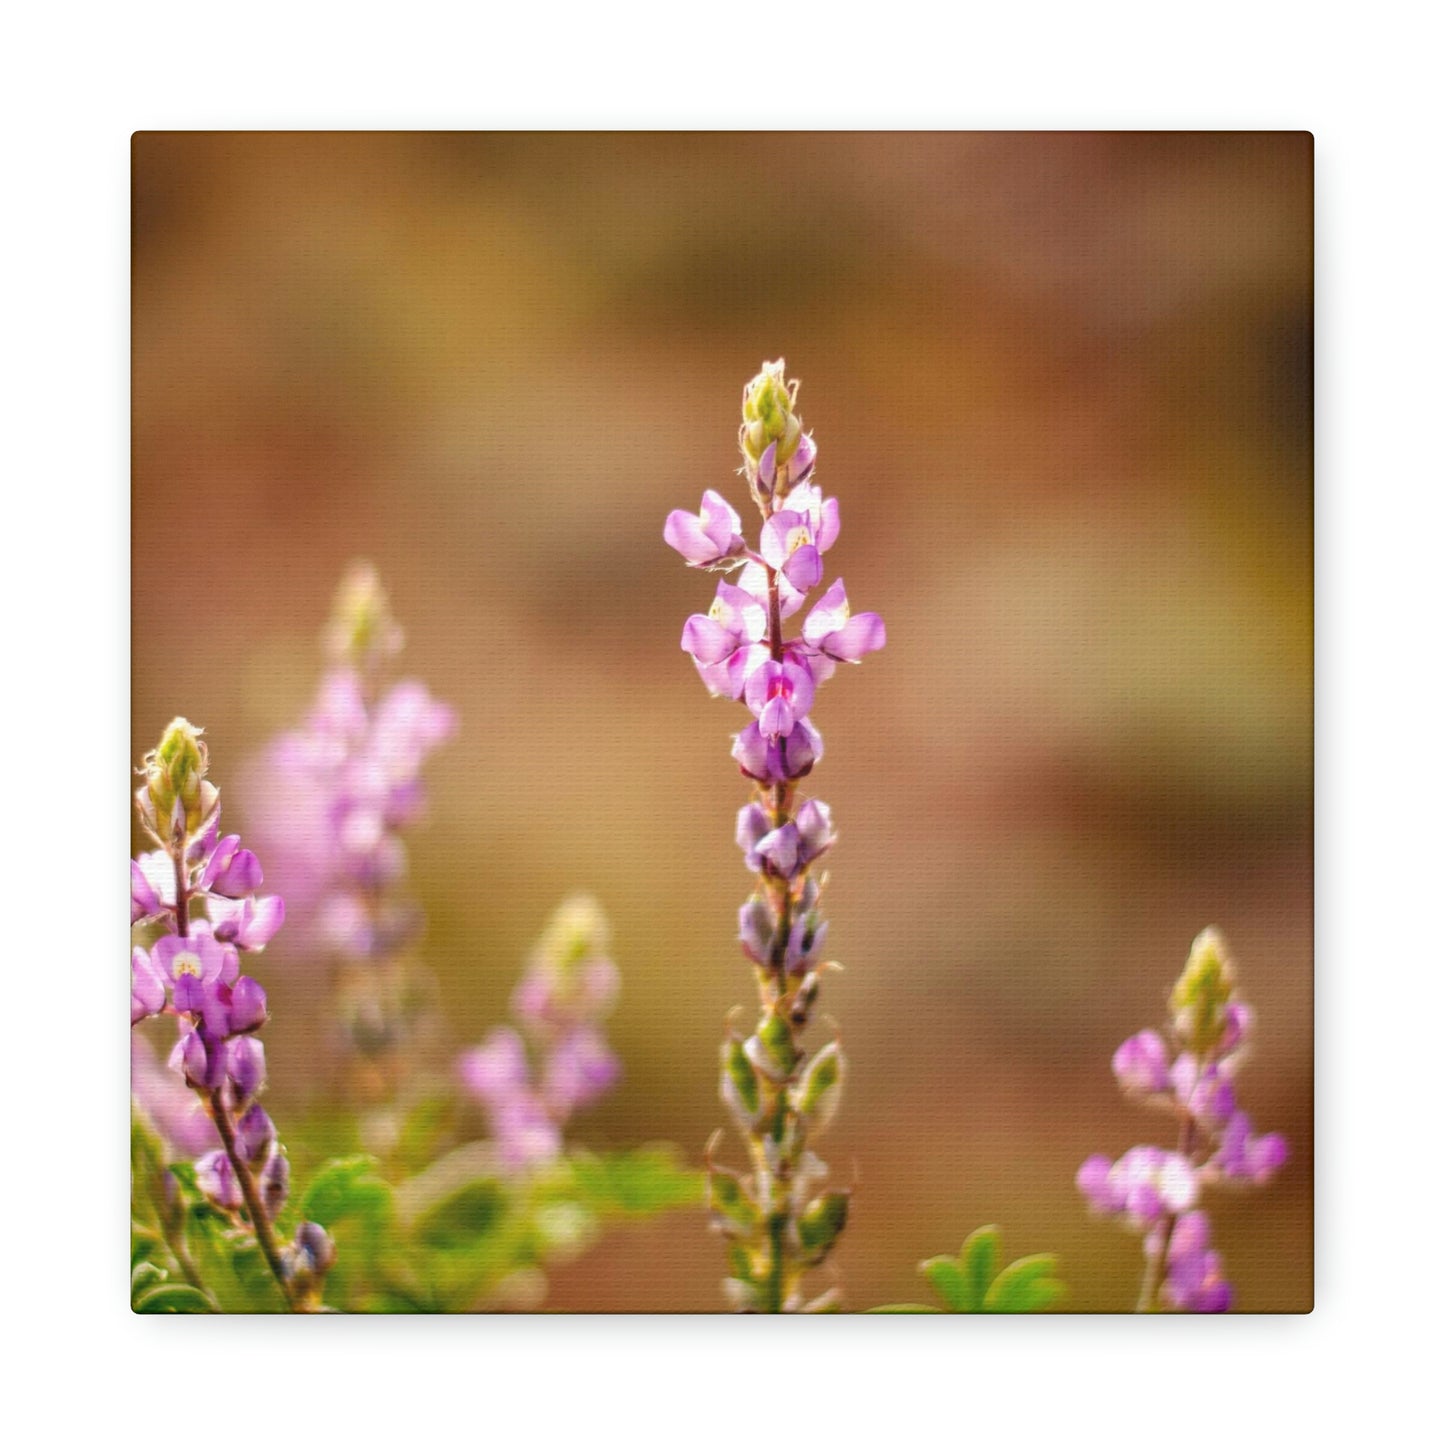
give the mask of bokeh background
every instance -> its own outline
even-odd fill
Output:
[[[825,991],[851,1057],[848,1097],[823,1152],[857,1193],[836,1263],[854,1307],[920,1296],[914,1264],[996,1221],[1010,1253],[1058,1250],[1077,1309],[1129,1309],[1138,1282],[1138,1242],[1087,1216],[1072,1183],[1082,1157],[1165,1135],[1115,1092],[1108,1058],[1124,1036],[1155,1021],[1196,931],[1213,922],[1231,939],[1260,1028],[1241,1094],[1258,1123],[1289,1135],[1294,1159],[1269,1190],[1219,1201],[1215,1225],[1241,1309],[1300,1310],[1312,1305],[1312,148],[1307,134],[148,134],[134,138],[133,489],[133,755],[178,711],[205,726],[232,824],[245,825],[244,762],[306,709],[319,672],[318,635],[346,561],[373,559],[409,634],[404,666],[460,709],[461,731],[434,764],[431,815],[412,839],[412,885],[429,915],[425,951],[449,1044],[474,1043],[501,1015],[530,941],[565,894],[591,890],[611,914],[625,991],[612,1027],[628,1076],[572,1133],[596,1146],[674,1139],[693,1161],[719,1123],[715,1053],[725,1014],[754,991],[732,933],[749,882],[731,836],[745,788],[727,754],[742,710],[706,697],[677,639],[713,589],[661,543],[662,518],[712,485],[743,502],[735,440],[739,389],[764,359],[785,355],[845,526],[828,562],[889,625],[888,649],[825,688],[815,715],[829,748],[808,789],[831,803],[842,834],[830,867],[831,950],[847,967]],[[556,1272],[548,1306],[572,1309],[720,1308],[721,1247],[692,1212],[626,1231]],[[303,1114],[327,1087],[319,970],[287,952],[284,931],[260,961],[276,1019],[267,1031],[275,1115]]]

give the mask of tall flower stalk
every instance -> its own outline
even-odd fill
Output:
[[[368,1105],[392,1101],[406,1080],[428,984],[411,956],[423,922],[405,887],[408,860],[404,834],[422,813],[426,799],[422,771],[428,755],[454,732],[455,714],[415,679],[388,683],[387,671],[405,642],[377,573],[368,562],[356,562],[343,579],[323,642],[328,664],[315,703],[302,725],[275,738],[250,789],[253,821],[290,899],[297,951],[329,958],[353,1091]]]
[[[1175,1148],[1137,1145],[1116,1161],[1094,1154],[1078,1170],[1077,1185],[1095,1212],[1116,1219],[1143,1236],[1145,1266],[1136,1311],[1220,1312],[1229,1309],[1233,1299],[1220,1254],[1212,1247],[1210,1221],[1200,1202],[1207,1186],[1240,1187],[1265,1184],[1286,1161],[1288,1146],[1280,1134],[1255,1135],[1250,1116],[1237,1106],[1234,1080],[1245,1057],[1254,1015],[1238,994],[1235,970],[1222,937],[1209,928],[1199,935],[1170,996],[1171,1025],[1166,1035],[1148,1028],[1123,1042],[1113,1056],[1113,1073],[1125,1094],[1172,1116],[1178,1129]]]
[[[334,1255],[331,1242],[317,1224],[303,1224],[290,1244],[280,1242],[274,1224],[288,1197],[290,1168],[272,1121],[258,1100],[266,1080],[265,1051],[257,1034],[268,1018],[266,995],[258,981],[240,972],[240,955],[261,951],[284,922],[284,904],[279,896],[258,896],[263,873],[258,859],[235,835],[221,836],[219,791],[208,779],[208,751],[197,728],[177,717],[144,760],[135,809],[146,835],[158,846],[131,861],[131,1026],[156,1015],[174,1016],[179,1031],[169,1064],[199,1100],[220,1144],[195,1161],[196,1186],[209,1203],[251,1233],[288,1307],[308,1313],[319,1305],[321,1280]],[[144,1106],[159,1095],[142,1056],[133,1090]],[[176,1256],[189,1276],[195,1270],[178,1243]],[[156,937],[149,946],[134,942],[137,930]]]
[[[835,1307],[835,1290],[807,1301],[804,1276],[827,1258],[847,1220],[848,1192],[823,1187],[829,1172],[811,1146],[833,1117],[840,1099],[846,1061],[837,1039],[809,1054],[802,1038],[817,1003],[827,925],[819,909],[826,878],[815,866],[835,842],[830,810],[821,800],[800,798],[797,787],[823,756],[823,740],[809,717],[818,687],[844,662],[854,663],[885,644],[885,627],[877,613],[852,614],[841,577],[822,593],[793,637],[784,627],[823,580],[823,557],[840,533],[839,506],[814,483],[818,450],[797,412],[798,382],[787,380],[782,360],[766,364],[744,389],[739,437],[744,474],[761,519],[756,549],[744,539],[740,515],[716,491],[706,491],[698,515],[676,510],[667,517],[663,538],[694,568],[736,574],[736,583],[720,579],[710,611],[688,618],[681,641],[711,695],[743,702],[752,718],[735,737],[731,755],[754,788],[738,816],[736,838],[757,885],[739,913],[739,941],[756,974],[760,1015],[746,1037],[730,1025],[722,1047],[721,1095],[747,1147],[750,1167],[740,1174],[709,1160],[709,1202],[715,1225],[729,1241],[729,1298],[742,1311],[789,1312]]]

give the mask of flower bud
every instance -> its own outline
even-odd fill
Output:
[[[707,1207],[714,1216],[716,1224],[722,1233],[732,1238],[749,1237],[755,1232],[760,1218],[759,1212],[742,1181],[733,1172],[713,1167],[707,1175]]]
[[[362,669],[400,653],[405,635],[392,614],[388,597],[372,563],[359,559],[349,566],[336,595],[332,616],[322,637],[326,655],[339,664]]]
[[[744,1043],[743,1048],[747,1059],[757,1071],[776,1082],[781,1082],[789,1076],[797,1063],[797,1053],[790,1026],[786,1020],[777,1014],[770,1013],[761,1021],[756,1032]]]
[[[241,1036],[230,1040],[225,1047],[226,1071],[233,1093],[233,1107],[239,1109],[244,1107],[261,1088],[265,1080],[265,1066],[264,1047],[259,1039],[249,1036]]]
[[[283,1263],[291,1280],[316,1281],[329,1270],[335,1261],[336,1251],[334,1243],[321,1225],[311,1222],[306,1222],[298,1227],[293,1240],[283,1253]]]
[[[223,1150],[214,1150],[198,1159],[195,1166],[197,1187],[205,1198],[217,1208],[233,1212],[240,1209],[245,1201],[234,1170],[228,1157]]]
[[[258,1104],[253,1104],[239,1119],[236,1126],[236,1139],[238,1151],[243,1160],[250,1162],[265,1157],[276,1138],[275,1127],[265,1110]]]
[[[290,1171],[288,1159],[283,1148],[279,1144],[272,1142],[266,1160],[258,1179],[263,1207],[269,1219],[274,1220],[282,1209],[288,1196]]]
[[[817,1264],[829,1253],[846,1224],[850,1196],[844,1191],[827,1191],[809,1204],[797,1221],[797,1231],[801,1247],[808,1264]]]
[[[1186,966],[1173,988],[1169,1001],[1176,1033],[1185,1048],[1203,1059],[1225,1036],[1230,1024],[1225,1011],[1234,991],[1235,975],[1223,938],[1213,928],[1204,930],[1195,940]]]
[[[214,810],[218,799],[217,790],[205,780],[208,764],[207,748],[201,740],[201,732],[183,718],[176,718],[166,729],[157,747],[146,754],[143,763],[144,785],[136,794],[138,812],[149,831],[167,847],[200,831]]]
[[[236,980],[231,992],[230,1009],[230,1028],[233,1033],[249,1033],[259,1028],[265,1023],[267,1016],[266,995],[261,985],[250,976],[242,976]]]
[[[846,1062],[839,1045],[835,1040],[816,1054],[791,1092],[791,1101],[800,1114],[807,1120],[812,1134],[818,1134],[828,1127],[841,1101]]]
[[[724,1042],[721,1049],[720,1094],[722,1101],[745,1130],[757,1120],[761,1107],[761,1095],[757,1076],[742,1042],[730,1035]]]

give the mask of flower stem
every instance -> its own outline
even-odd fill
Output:
[[[241,1188],[250,1218],[251,1226],[263,1255],[285,1299],[288,1309],[300,1312],[311,1312],[294,1294],[288,1282],[274,1234],[249,1165],[240,1157],[234,1128],[220,1088],[209,1094],[211,1111],[228,1158]]]

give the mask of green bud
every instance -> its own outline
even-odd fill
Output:
[[[720,1090],[724,1104],[738,1117],[738,1122],[745,1127],[756,1120],[761,1106],[760,1091],[757,1076],[741,1041],[729,1035],[721,1047],[721,1077]]]
[[[1234,992],[1235,974],[1224,940],[1217,930],[1210,928],[1203,931],[1193,943],[1188,962],[1172,990],[1169,1002],[1177,1035],[1186,1048],[1202,1056],[1215,1046],[1224,1034],[1226,1023],[1224,1011]]]
[[[791,1029],[786,1019],[777,1014],[769,1013],[761,1022],[753,1036],[742,1045],[747,1058],[754,1068],[777,1083],[787,1079],[797,1064],[798,1056]]]
[[[176,718],[165,730],[157,747],[146,754],[142,764],[145,783],[136,795],[138,812],[148,829],[166,846],[200,831],[216,804],[217,790],[205,781],[209,759],[200,731],[183,718]]]
[[[610,937],[606,916],[597,900],[580,893],[567,899],[552,916],[536,947],[535,962],[559,980],[570,978],[581,964],[591,958],[605,958]]]
[[[806,1120],[812,1133],[821,1133],[832,1120],[841,1101],[846,1062],[837,1041],[827,1045],[815,1055],[792,1091],[792,1104]]]
[[[709,1172],[707,1180],[707,1207],[714,1215],[719,1229],[730,1238],[750,1237],[755,1233],[760,1217],[757,1207],[739,1178],[729,1171],[714,1168]]]
[[[348,567],[336,595],[332,616],[324,635],[325,650],[334,660],[349,666],[364,668],[397,654],[403,646],[404,636],[391,611],[388,597],[372,564],[366,561],[355,561]]]
[[[819,1263],[832,1248],[846,1224],[850,1197],[845,1191],[827,1191],[810,1203],[798,1219],[797,1230],[800,1244],[809,1265]]]
[[[795,413],[798,382],[785,380],[785,362],[781,358],[775,362],[765,362],[760,372],[744,388],[742,407],[743,424],[740,433],[740,443],[747,458],[755,466],[769,445],[777,442],[776,458],[779,464],[786,462],[796,451],[802,432],[801,420]]]

